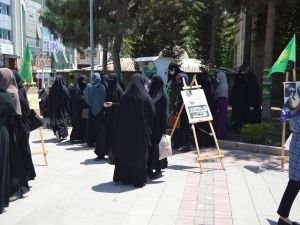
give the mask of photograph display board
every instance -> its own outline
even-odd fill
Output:
[[[185,107],[186,111],[188,115],[189,122],[190,124],[195,123],[207,121],[211,121],[213,120],[212,115],[205,96],[203,89],[190,89],[192,90],[187,90],[181,91],[181,93]]]
[[[282,112],[281,117],[282,120],[289,119],[294,116],[300,113],[300,82],[284,82],[284,103]]]

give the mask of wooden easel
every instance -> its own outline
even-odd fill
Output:
[[[38,99],[38,94],[36,89],[37,89],[35,85],[30,84],[26,84],[27,89],[28,88],[27,92],[27,96],[29,103],[31,109],[36,110],[34,111],[38,114],[36,115],[40,115],[40,111],[38,103],[38,100],[36,100],[36,98]],[[32,155],[43,155],[45,164],[45,166],[48,166],[47,157],[48,152],[45,149],[44,137],[43,136],[42,127],[40,127],[38,128],[41,141],[42,149],[42,151],[40,152],[33,152]]]
[[[210,119],[210,121],[200,121],[196,123],[202,122],[208,122],[216,145],[217,154],[213,155],[201,155],[198,143],[195,127],[195,123],[190,123],[192,129],[196,147],[198,155],[197,161],[199,162],[200,170],[201,175],[203,172],[202,161],[212,159],[220,159],[220,164],[221,162],[222,169],[225,169],[223,160],[224,156],[221,152],[219,146],[213,126]],[[201,89],[201,85],[198,85],[196,78],[196,75],[194,75],[191,83],[190,86],[187,86],[184,78],[182,78],[183,86],[183,90]],[[181,115],[184,108],[184,103],[183,103],[180,109],[175,122],[173,126],[172,131],[170,135],[172,139],[172,137],[174,133],[178,123]]]
[[[284,151],[285,153],[285,148],[284,146],[286,138],[286,120],[284,120],[282,126],[282,140],[281,153],[279,157],[279,158],[281,161],[281,171],[284,171],[284,164],[285,160],[289,158],[289,156],[285,156]],[[293,81],[296,81],[296,62],[294,62],[293,75]],[[287,71],[286,73],[285,82],[288,82],[289,80],[289,72]]]

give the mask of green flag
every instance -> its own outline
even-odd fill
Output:
[[[287,67],[288,61],[293,61],[294,63],[296,58],[295,49],[296,44],[295,41],[295,34],[294,36],[290,41],[275,63],[274,64],[269,72],[269,76],[271,76],[273,73],[278,72],[285,73]]]
[[[32,61],[32,57],[29,46],[27,43],[26,47],[22,61],[22,64],[20,69],[20,73],[19,73],[22,80],[28,83],[31,83],[32,81],[32,64],[31,59]]]

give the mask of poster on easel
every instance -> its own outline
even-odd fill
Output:
[[[195,123],[208,121],[212,121],[213,120],[212,115],[205,96],[203,89],[189,89],[191,90],[187,90],[181,91],[181,93],[190,124]]]
[[[29,86],[27,90],[27,97],[29,105],[29,108],[34,110],[37,114],[38,115],[40,115],[39,101],[38,94],[38,90],[36,86]],[[42,127],[38,128],[41,140],[42,147],[42,151],[38,152],[33,152],[32,155],[43,155],[45,164],[47,167],[48,163],[47,160],[47,156],[48,152],[45,149],[44,136],[43,138]]]
[[[281,120],[286,120],[298,115],[300,112],[300,82],[284,82],[284,101],[283,108],[281,114]]]

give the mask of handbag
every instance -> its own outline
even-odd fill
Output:
[[[160,141],[159,146],[159,160],[161,160],[168,157],[172,156],[172,152],[171,139],[170,135],[163,135]]]
[[[33,109],[30,109],[28,117],[29,123],[29,127],[31,132],[32,131],[42,126],[43,125],[43,121],[42,118],[39,117]]]
[[[168,126],[169,128],[173,128],[175,123],[178,116],[178,113],[176,112],[171,112],[168,118],[168,122],[167,120]],[[179,119],[177,124],[175,128],[180,128],[180,119]]]

